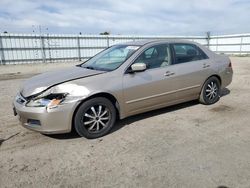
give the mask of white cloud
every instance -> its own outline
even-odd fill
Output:
[[[162,0],[105,0],[82,0],[69,1],[63,0],[45,0],[41,1],[29,0],[0,0],[0,22],[1,26],[0,31],[17,32],[32,32],[32,25],[36,26],[41,25],[43,29],[48,28],[50,33],[80,33],[97,34],[107,30],[114,34],[133,34],[172,35],[176,34],[189,35],[203,34],[207,31],[217,34],[222,33],[235,33],[250,32],[250,25],[248,24],[250,6],[250,2],[245,0],[218,0],[214,1],[208,0],[191,0],[187,1],[179,0],[170,0],[166,1]]]

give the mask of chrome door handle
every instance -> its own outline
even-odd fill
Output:
[[[203,68],[207,68],[211,66],[208,64],[203,64]]]
[[[163,75],[166,76],[171,76],[175,74],[176,73],[168,71]]]

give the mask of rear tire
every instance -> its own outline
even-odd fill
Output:
[[[74,120],[74,126],[76,131],[80,136],[92,139],[104,136],[105,135],[111,130],[115,123],[116,119],[116,111],[114,106],[111,101],[110,101],[106,98],[101,97],[97,97],[86,101],[79,107],[75,115]]]
[[[220,82],[218,78],[214,76],[211,76],[213,77],[208,78],[204,84],[201,92],[200,95],[199,99],[200,103],[207,105],[210,105],[215,103],[220,100],[221,86]]]

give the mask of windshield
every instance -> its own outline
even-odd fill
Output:
[[[82,63],[81,67],[90,69],[97,70],[111,71],[117,68],[127,60],[139,47],[140,46],[122,45],[115,45],[103,51],[92,58],[83,64]]]

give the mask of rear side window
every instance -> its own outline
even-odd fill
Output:
[[[196,61],[206,59],[208,58],[206,54],[199,48],[196,45],[192,44],[173,44],[173,47],[175,55],[175,64],[184,63],[192,61]]]

